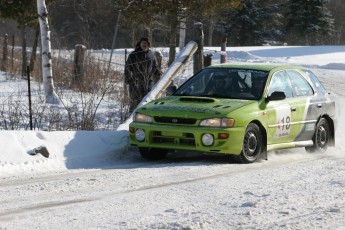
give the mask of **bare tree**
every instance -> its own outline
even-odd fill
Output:
[[[42,67],[42,71],[44,87],[46,103],[53,104],[59,104],[60,102],[58,97],[54,89],[52,69],[51,52],[50,33],[48,21],[48,12],[46,6],[45,0],[37,0],[37,8],[39,17],[39,21],[41,34],[41,39]]]

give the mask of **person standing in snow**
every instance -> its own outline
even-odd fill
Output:
[[[155,76],[162,74],[154,54],[150,48],[150,43],[148,39],[144,37],[139,40],[136,46],[135,50],[131,53],[129,55],[125,65],[125,83],[129,93],[130,105],[129,112],[132,112],[137,106],[143,98],[150,90],[152,81],[154,80]]]

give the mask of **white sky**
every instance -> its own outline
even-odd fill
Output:
[[[35,131],[0,131],[0,229],[164,229],[345,229],[345,147],[344,124],[345,56],[345,46],[317,47],[264,47],[228,47],[228,61],[263,62],[280,62],[310,66],[337,101],[338,127],[336,134],[336,148],[330,148],[326,154],[320,155],[306,154],[303,149],[290,150],[269,153],[269,160],[249,165],[228,164],[222,157],[208,157],[188,153],[185,158],[174,154],[161,162],[148,162],[140,158],[136,149],[128,146],[128,132],[125,127],[120,131],[59,131],[55,132]],[[29,155],[33,150],[43,146],[49,150],[49,158],[40,155]],[[3,72],[0,76],[0,95],[5,96],[7,84]],[[219,62],[219,52],[213,56],[215,63]]]

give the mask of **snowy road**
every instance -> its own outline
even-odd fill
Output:
[[[314,70],[328,90],[337,97],[339,109],[339,123],[336,136],[337,148],[332,148],[325,154],[308,154],[302,149],[287,150],[268,154],[269,160],[247,165],[227,163],[225,157],[213,156],[202,156],[191,154],[186,157],[171,155],[166,160],[157,162],[148,162],[141,159],[138,155],[134,154],[131,160],[107,169],[89,169],[47,174],[33,177],[5,178],[0,180],[0,229],[209,229],[345,229],[345,150],[344,125],[342,120],[345,91],[344,71],[331,70]],[[328,73],[331,73],[332,81],[329,81]]]
[[[321,228],[334,229],[344,225],[345,195],[345,158],[337,154],[312,155],[302,152],[299,153],[270,154],[270,160],[250,165],[226,164],[223,157],[208,157],[192,156],[184,158],[171,157],[162,162],[154,163],[141,162],[139,158],[126,168],[84,171],[4,182],[0,184],[1,203],[0,218],[1,227],[11,229],[91,229],[98,228],[121,229],[277,229],[285,228],[300,229],[314,229]]]

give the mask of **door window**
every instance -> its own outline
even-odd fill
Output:
[[[292,92],[289,80],[286,75],[284,71],[280,71],[273,74],[268,93],[269,97],[273,92],[277,91],[284,92],[286,96],[286,98],[288,98],[292,97]]]

